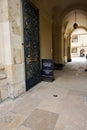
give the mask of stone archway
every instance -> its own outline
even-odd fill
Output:
[[[72,8],[70,8],[65,11],[63,16],[65,17],[62,19],[63,24],[62,22],[63,26],[64,34],[62,34],[66,37],[65,38],[67,45],[66,44],[67,48],[67,53],[68,51],[67,55],[68,53],[67,58],[68,56],[67,60],[68,58],[67,62],[68,60],[71,61],[71,57],[70,59],[71,55],[70,57],[71,50],[70,52],[71,46],[70,48],[71,44],[71,35],[74,30],[73,26],[74,22],[74,14],[75,8],[77,10],[78,14],[77,18],[78,17],[80,18],[80,13],[82,17],[83,15],[83,19],[78,19],[80,20],[77,19],[78,27],[79,30],[81,28],[87,31],[87,27],[86,29],[87,24],[86,26],[87,20],[85,19],[86,13],[86,11],[83,5],[82,6],[80,5],[81,6],[77,6],[73,7],[72,5]],[[72,12],[67,12],[70,11]]]

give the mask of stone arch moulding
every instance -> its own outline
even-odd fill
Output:
[[[62,11],[61,15],[61,19],[63,22],[63,20],[68,13],[74,10],[82,10],[86,12],[87,12],[87,4],[83,5],[85,4],[81,4],[77,3],[79,4],[73,4],[72,6],[68,6],[67,8]]]
[[[77,30],[78,29],[85,29],[83,30],[87,31],[87,27],[82,26],[78,26]],[[70,37],[72,33],[75,29],[72,29],[68,36]]]

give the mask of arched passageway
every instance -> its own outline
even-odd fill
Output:
[[[86,59],[87,49],[87,31],[86,30],[82,28],[77,28],[79,29],[74,30],[71,35],[71,59],[74,57],[85,57]]]
[[[75,22],[75,10],[77,13],[77,17],[76,21],[79,28],[85,28],[86,30],[87,24],[87,0],[66,0],[68,1],[62,0],[32,0],[0,0],[0,102],[8,99],[7,101],[0,104],[0,130],[87,130],[87,72],[84,70],[87,69],[87,62],[82,60],[76,59],[77,58],[72,59],[71,54],[71,34],[74,30],[73,25]],[[26,62],[29,63],[27,66],[28,67],[26,72],[31,72],[32,69],[29,64],[33,62],[32,64],[36,72],[39,65],[33,65],[40,59],[40,64],[43,59],[52,59],[57,66],[57,70],[55,70],[54,76],[55,80],[52,82],[45,82],[43,81],[33,87],[33,88],[26,92],[25,73],[24,49],[23,28],[23,17],[22,2],[28,2],[28,5],[25,4],[26,15],[25,20],[25,30],[26,29],[25,33],[27,33],[29,37],[32,36],[30,44],[26,36],[28,53]],[[39,9],[39,20],[38,22],[40,26],[40,49],[35,44],[32,44],[33,35],[36,40],[33,43],[38,42],[37,29],[38,31],[37,24],[37,20],[32,20],[28,23],[26,20],[30,20],[28,16],[34,16],[34,19],[36,18],[35,15],[31,15],[27,14],[29,10],[26,10],[29,5],[30,1],[34,7]],[[40,51],[40,57],[38,60],[37,53],[34,51],[39,49]],[[34,75],[35,79],[35,83],[37,80],[37,75]],[[32,76],[32,73],[28,73],[29,76]],[[14,98],[19,97],[14,100],[9,99]],[[35,54],[35,57],[31,57],[31,56]],[[34,34],[30,35],[32,31]],[[30,29],[26,27],[30,27],[32,25]],[[37,13],[30,11],[31,12],[37,14]],[[30,85],[30,82],[27,83]],[[22,94],[22,96],[18,96]],[[35,24],[33,25],[31,23]],[[59,69],[63,71],[58,70]]]
[[[52,59],[54,63],[57,67],[57,69],[63,70],[64,65],[67,65],[67,61],[68,62],[72,60],[71,55],[71,43],[70,45],[71,38],[71,34],[73,31],[73,25],[75,21],[75,10],[77,13],[77,17],[76,22],[78,23],[78,27],[82,28],[80,27],[86,28],[87,26],[87,1],[72,0],[67,0],[67,2],[64,0],[60,1],[56,0],[26,0],[27,3],[30,4],[34,5],[35,9],[38,8],[39,17],[38,21],[40,37],[39,36],[40,42],[40,48],[34,44],[28,42],[29,45],[27,46],[29,50],[28,49],[29,54],[27,56],[27,60],[26,60],[29,64],[33,61],[32,65],[34,69],[37,73],[38,74],[41,69],[41,65],[42,59]],[[25,67],[26,66],[24,53],[24,46],[25,44],[23,35],[23,10],[22,5],[25,0],[21,0],[13,2],[13,0],[1,0],[0,3],[0,80],[1,84],[0,91],[0,99],[1,101],[9,97],[14,98],[26,91],[25,72],[24,66]],[[34,37],[37,41],[38,44],[38,40],[37,32],[38,28],[36,28],[36,34],[34,26],[31,23],[37,24],[36,20],[31,20],[30,24],[29,25],[27,21],[25,24],[29,28],[31,24],[32,28],[28,32],[26,31],[30,39],[31,35],[31,32],[33,32],[32,38],[31,41],[32,41]],[[32,67],[28,66],[28,71],[26,72],[31,78],[32,72]],[[38,55],[40,51],[39,61],[40,65],[33,64],[38,61]],[[37,83],[37,77],[38,76],[34,75],[35,78],[35,83]],[[28,14],[27,16],[26,14],[25,21],[29,19]],[[28,5],[24,4],[27,6],[25,7],[26,13],[28,13],[29,9],[27,12],[26,8]],[[30,58],[31,54],[33,56],[35,53],[35,57]],[[38,50],[39,48],[38,54],[34,52],[36,51],[34,50]],[[33,17],[32,13],[30,16]],[[27,41],[28,36],[25,40]],[[36,41],[34,42],[33,40],[33,43],[36,43]],[[33,70],[33,74],[35,74],[34,72]],[[29,84],[30,86],[30,82],[28,82]],[[32,54],[29,53],[32,52]],[[3,93],[4,90],[4,95]]]
[[[64,50],[65,61],[67,64],[67,61],[70,62],[72,61],[73,56],[85,57],[87,52],[86,48],[87,46],[86,40],[87,30],[86,25],[87,27],[86,12],[87,11],[82,10],[77,7],[78,8],[74,7],[76,8],[70,11],[72,12],[66,13],[68,14],[64,17],[63,21],[64,29],[63,27],[64,31],[64,35],[63,35],[65,40],[63,41],[66,41],[62,43],[64,43],[64,49],[65,51]],[[76,22],[78,26],[77,26],[76,30],[73,26],[75,22]],[[80,60],[82,59],[80,58],[79,58]],[[74,13],[77,12],[76,14]],[[85,59],[84,57],[83,59]]]

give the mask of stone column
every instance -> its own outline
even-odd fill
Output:
[[[63,69],[64,61],[64,51],[63,38],[62,29],[62,25],[60,23],[58,26],[58,69],[61,70]]]
[[[68,38],[64,37],[64,61],[66,64],[67,60],[67,39]]]
[[[63,52],[64,54],[64,48],[62,38],[63,38],[62,36],[63,34],[62,33],[62,29],[61,20],[59,23],[55,17],[54,19],[54,21],[53,26],[54,24],[53,29],[53,54],[54,62],[56,65],[57,69],[62,70],[63,68],[64,61],[64,57]]]
[[[3,66],[5,66],[0,68],[0,84],[2,84],[0,88],[0,98],[1,96],[1,95],[5,97],[9,97],[13,98],[19,95],[25,91],[25,83],[24,60],[24,51],[23,53],[24,48],[22,44],[23,42],[23,35],[22,26],[23,28],[22,21],[22,5],[21,0],[14,0],[16,1],[10,0],[0,0],[0,65]],[[8,96],[4,96],[4,91],[5,93]],[[3,87],[6,86],[6,85],[7,83],[7,87]],[[3,91],[3,95],[2,93],[1,91]]]
[[[7,59],[8,61],[8,63],[11,57],[10,44],[9,40],[10,40],[9,28],[8,13],[8,0],[0,0],[0,101],[1,101],[5,100],[8,96],[8,79],[6,70],[5,65]],[[9,51],[9,55],[8,53]]]
[[[61,38],[62,40],[61,35],[61,25],[59,25],[58,28],[58,64],[62,64],[62,46],[61,43],[62,45]]]
[[[67,61],[70,62],[71,62],[71,37],[69,35],[67,38]]]
[[[23,29],[22,12],[22,5],[21,0],[17,0],[13,1],[14,0],[8,0],[8,15],[9,25],[10,37],[10,41],[11,49],[10,47],[11,51],[10,49],[11,54],[11,58],[9,63],[7,62],[6,66],[9,82],[9,97],[13,98],[16,97],[25,91],[25,76],[24,59],[24,51],[23,53],[24,49],[22,44],[23,42]]]
[[[56,66],[58,63],[58,30],[57,23],[53,23],[53,36],[52,34],[53,40],[52,39],[53,43],[53,59]]]

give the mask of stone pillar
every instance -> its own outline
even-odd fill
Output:
[[[63,69],[64,61],[64,54],[63,56],[64,51],[63,40],[62,28],[61,24],[59,24],[58,29],[58,69],[61,70]]]
[[[24,51],[23,53],[24,48],[22,44],[23,42],[22,20],[22,5],[21,0],[14,0],[16,1],[10,0],[0,0],[0,64],[5,67],[1,67],[0,70],[0,78],[1,76],[0,82],[2,82],[2,86],[6,86],[7,83],[6,93],[4,87],[2,87],[3,92],[0,96],[5,94],[7,94],[7,97],[9,97],[13,98],[19,95],[25,91],[25,83],[24,60]],[[5,76],[6,74],[6,78]],[[1,90],[0,92],[1,94]]]
[[[64,61],[66,64],[67,60],[67,39],[68,38],[64,37]]]
[[[67,38],[67,61],[70,62],[71,62],[71,37],[69,35]]]
[[[62,34],[63,36],[62,32],[62,28],[61,21],[58,22],[57,17],[56,19],[56,15],[53,20],[54,21],[53,26],[53,57],[55,65],[57,68],[57,69],[62,70],[63,69],[64,61],[64,53],[63,55],[64,51],[64,48],[62,38]]]
[[[5,63],[8,58],[8,63],[9,61],[9,60],[11,57],[10,44],[9,46],[10,41],[9,43],[10,37],[9,28],[8,13],[8,0],[0,0],[0,101],[1,101],[5,100],[8,96],[8,82],[7,73],[5,67]],[[9,54],[7,53],[9,50]]]
[[[22,44],[23,42],[23,31],[22,26],[23,28],[22,15],[22,5],[21,0],[17,0],[13,1],[14,0],[8,0],[8,15],[9,25],[10,37],[10,41],[11,49],[10,47],[11,56],[10,63],[6,64],[7,74],[8,72],[9,86],[9,97],[13,98],[16,97],[25,91],[25,78],[24,59],[23,54],[24,56],[24,49]]]
[[[53,31],[52,35],[53,39],[52,42],[53,40],[53,59],[56,66],[58,63],[58,30],[57,23],[53,23]]]

